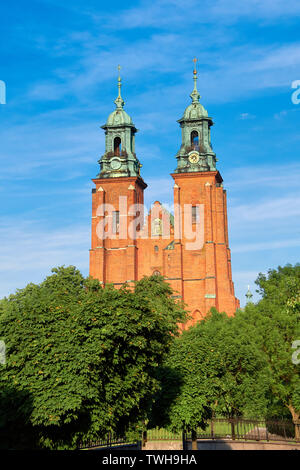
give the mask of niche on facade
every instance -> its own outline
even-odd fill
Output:
[[[162,220],[159,218],[155,218],[152,222],[151,233],[153,236],[157,236],[162,235]]]

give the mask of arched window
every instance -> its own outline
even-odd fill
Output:
[[[195,224],[199,223],[199,206],[192,206],[192,224]]]
[[[114,155],[120,156],[121,152],[121,141],[120,137],[115,137],[114,142]]]
[[[154,251],[157,252],[159,251],[159,248],[156,244],[154,247]]]
[[[119,211],[115,211],[112,213],[113,217],[113,233],[119,233],[120,216],[120,215]]]
[[[197,308],[193,313],[192,316],[193,321],[195,322],[199,321],[203,319],[203,315],[201,313]]]
[[[192,131],[191,136],[191,144],[194,149],[198,149],[199,145],[199,136],[197,131]]]
[[[160,271],[156,270],[152,272],[154,273],[151,275],[161,275]]]

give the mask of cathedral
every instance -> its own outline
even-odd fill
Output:
[[[118,288],[125,283],[131,284],[145,276],[161,274],[173,289],[174,297],[184,301],[191,316],[185,327],[202,319],[213,307],[232,316],[239,306],[239,301],[235,296],[231,268],[231,257],[229,249],[226,192],[223,187],[223,180],[216,166],[217,159],[211,144],[210,133],[213,122],[207,111],[199,101],[200,97],[197,88],[197,72],[195,67],[193,74],[194,87],[190,96],[192,101],[187,107],[178,122],[181,128],[181,142],[176,156],[177,166],[171,176],[174,182],[174,211],[170,212],[158,201],[154,202],[148,215],[144,206],[144,192],[147,186],[141,175],[141,164],[135,152],[135,135],[137,130],[131,118],[124,109],[124,102],[121,95],[121,79],[119,73],[118,82],[118,95],[115,101],[116,108],[109,116],[102,128],[105,133],[105,151],[99,162],[101,171],[93,181],[96,187],[92,190],[92,237],[90,255],[90,275],[98,280],[104,285],[109,283]]]

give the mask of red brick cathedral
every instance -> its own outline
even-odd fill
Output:
[[[179,122],[182,132],[182,142],[176,156],[177,167],[172,175],[174,182],[174,209],[171,213],[157,201],[153,205],[148,215],[144,207],[144,190],[148,187],[140,175],[141,164],[135,153],[135,135],[137,130],[130,117],[124,110],[124,102],[121,96],[121,80],[119,75],[118,82],[118,96],[115,101],[116,108],[109,116],[103,128],[105,132],[105,152],[99,161],[100,165],[100,173],[93,181],[96,187],[92,191],[92,244],[90,252],[90,275],[104,284],[111,283],[117,287],[153,274],[161,274],[172,287],[175,297],[183,300],[192,316],[192,323],[202,319],[213,306],[231,316],[239,306],[239,301],[235,296],[231,270],[231,259],[228,238],[228,229],[226,196],[221,175],[216,168],[216,156],[212,149],[210,138],[210,129],[213,123],[206,110],[199,101],[200,96],[197,89],[197,73],[194,69],[194,88],[191,94],[192,103],[188,106]]]

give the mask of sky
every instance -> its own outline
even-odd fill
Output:
[[[0,298],[31,282],[38,283],[51,273],[51,267],[73,264],[88,276],[90,239],[92,179],[99,173],[98,160],[104,152],[104,134],[101,127],[115,106],[113,102],[117,95],[117,65],[121,64],[122,92],[126,110],[139,130],[136,139],[136,153],[142,164],[142,177],[148,185],[144,195],[148,207],[156,200],[166,204],[172,204],[173,181],[170,175],[176,167],[175,156],[180,146],[181,133],[178,121],[189,102],[193,84],[193,58],[198,57],[198,88],[203,104],[215,123],[210,134],[227,194],[229,233],[235,291],[244,306],[248,283],[257,301],[255,280],[258,274],[286,264],[299,262],[300,234],[300,135],[299,131],[300,105],[292,101],[292,83],[300,78],[300,2],[296,0],[225,0],[161,0],[101,2],[97,0],[16,0],[1,3],[0,79],[6,83],[6,104],[0,104],[0,193],[1,203],[0,234]]]

